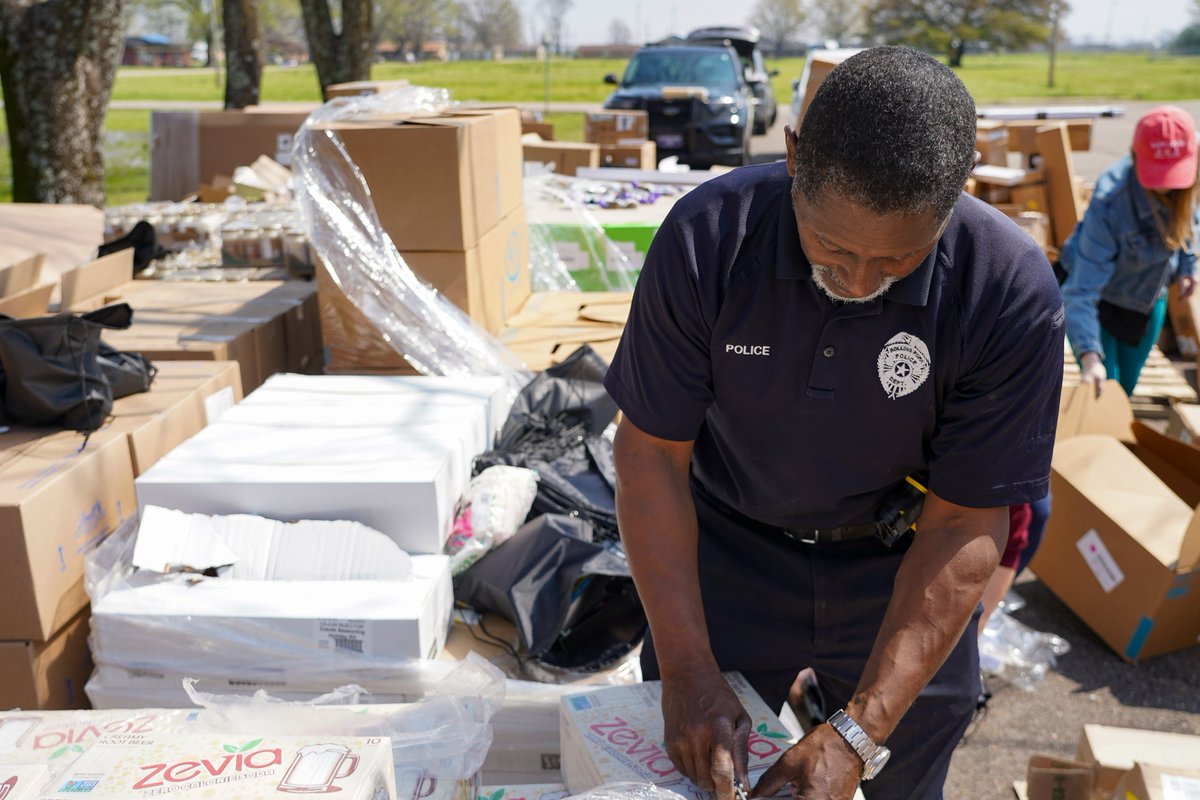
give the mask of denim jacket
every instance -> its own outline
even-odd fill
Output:
[[[1194,275],[1196,264],[1194,245],[1182,250],[1168,251],[1155,224],[1149,198],[1136,179],[1131,157],[1127,156],[1103,173],[1098,180],[1093,197],[1082,220],[1064,245],[1059,259],[1069,275],[1062,287],[1068,338],[1075,353],[1095,352],[1103,358],[1097,309],[1100,300],[1147,315],[1169,284],[1180,277]],[[1195,222],[1200,226],[1199,211]]]

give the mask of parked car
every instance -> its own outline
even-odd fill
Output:
[[[800,77],[792,82],[791,120],[798,129],[802,111],[805,106],[805,95],[814,57],[826,63],[839,64],[851,56],[863,50],[863,48],[839,48],[810,48],[807,55]]]
[[[740,59],[746,78],[753,92],[754,114],[754,135],[764,135],[775,123],[777,116],[777,101],[770,79],[779,75],[779,70],[767,70],[759,44],[760,36],[758,29],[732,26],[700,28],[689,33],[686,40],[699,44],[723,44],[733,47]]]
[[[603,106],[608,109],[642,109],[648,112],[649,138],[656,142],[659,159],[676,156],[684,163],[703,169],[716,164],[735,166],[749,163],[753,108],[751,88],[740,65],[740,59],[732,47],[721,45],[645,46],[633,56],[619,81],[614,73],[605,76],[605,82],[618,85]]]

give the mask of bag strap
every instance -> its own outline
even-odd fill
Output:
[[[106,328],[124,330],[131,326],[133,319],[133,308],[127,303],[116,303],[81,315],[82,319]]]

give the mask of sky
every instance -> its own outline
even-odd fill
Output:
[[[575,6],[566,16],[567,38],[571,44],[597,44],[609,41],[609,26],[614,18],[622,19],[636,32],[639,26],[647,40],[662,38],[672,32],[682,33],[700,26],[744,22],[755,0],[609,0],[600,4],[589,0],[576,0]],[[1066,33],[1072,41],[1118,44],[1132,40],[1144,41],[1159,38],[1168,38],[1188,24],[1192,0],[1070,0],[1073,9],[1065,22]]]

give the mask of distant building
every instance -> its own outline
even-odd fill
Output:
[[[630,58],[641,48],[637,44],[606,44],[604,45],[583,45],[578,47],[575,52],[576,58],[601,58],[605,59]]]
[[[192,45],[172,42],[168,37],[151,34],[126,37],[122,62],[126,66],[171,67],[188,67],[193,65]]]

